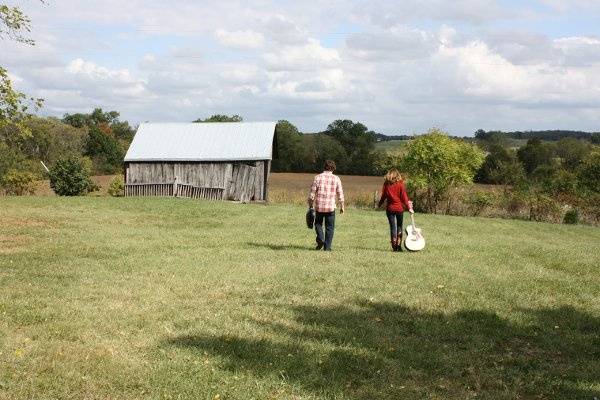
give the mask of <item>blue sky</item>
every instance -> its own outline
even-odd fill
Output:
[[[153,1],[49,1],[44,4],[33,0],[19,3],[32,19],[35,48],[4,41],[0,64],[7,67],[18,88],[32,95],[46,98],[43,114],[60,116],[67,112],[85,112],[97,107],[118,111],[134,124],[143,121],[187,121],[217,113],[242,114],[246,120],[289,120],[304,131],[319,131],[334,119],[345,118],[361,121],[374,130],[387,134],[422,133],[435,126],[457,135],[471,135],[476,129],[576,129],[600,131],[600,2],[592,0],[495,0],[313,1]]]

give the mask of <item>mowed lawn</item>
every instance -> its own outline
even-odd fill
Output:
[[[0,199],[0,399],[590,399],[600,396],[600,228],[556,225],[509,220],[418,215],[429,245],[421,254],[388,252],[387,226],[383,212],[354,210],[338,217],[333,253],[312,251],[314,237],[304,224],[304,208],[295,206],[222,203],[166,198],[92,198],[25,197]]]

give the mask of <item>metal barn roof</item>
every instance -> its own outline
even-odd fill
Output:
[[[243,122],[239,123],[141,123],[123,161],[129,162],[144,161],[191,161],[270,160],[272,156],[272,146],[276,122]]]

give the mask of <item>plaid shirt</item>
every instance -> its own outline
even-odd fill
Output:
[[[334,175],[331,171],[324,171],[324,172],[316,176],[311,187],[311,191],[309,197],[309,203],[313,204],[314,207],[317,212],[331,212],[335,210],[336,206],[336,194],[342,207],[344,204],[344,196],[341,181],[338,176]]]

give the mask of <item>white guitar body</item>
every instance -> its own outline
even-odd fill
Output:
[[[412,224],[406,227],[407,236],[404,244],[406,248],[410,251],[419,251],[424,249],[425,245],[425,239],[421,233],[421,229],[416,227],[413,214],[411,214],[411,218]]]

